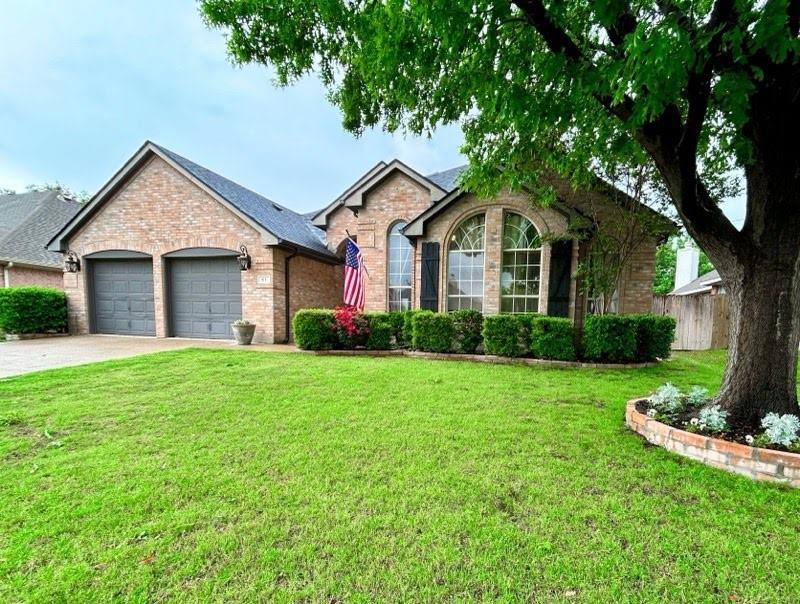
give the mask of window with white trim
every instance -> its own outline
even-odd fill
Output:
[[[447,270],[447,310],[470,309],[482,311],[484,280],[485,236],[485,214],[477,214],[462,221],[455,230],[448,243]]]
[[[532,222],[518,213],[505,212],[503,222],[503,240],[501,282],[501,312],[517,313],[538,312],[539,303],[541,272],[541,237]]]
[[[403,235],[402,230],[408,223],[402,222],[395,222],[388,233],[387,256],[388,311],[395,311],[409,310],[411,306],[411,289],[413,254],[413,248],[409,240]]]

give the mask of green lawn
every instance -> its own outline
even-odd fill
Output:
[[[723,363],[722,353],[683,354],[655,369],[610,371],[499,366],[402,358],[341,358],[219,350],[188,350],[46,372],[0,382],[0,601],[304,601],[323,602],[504,600],[509,601],[796,602],[800,597],[800,491],[757,483],[688,461],[649,445],[623,427],[624,402],[670,379],[683,388],[696,383],[717,388]]]

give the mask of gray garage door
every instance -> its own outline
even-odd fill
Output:
[[[101,333],[131,335],[155,335],[155,318],[154,309],[152,259],[130,260],[92,260],[92,275],[94,331]]]
[[[236,257],[215,257],[213,258],[177,258],[170,260],[170,304],[172,335],[182,337],[214,338],[225,339],[233,338],[230,325],[233,321],[242,317],[241,290],[241,274]]]

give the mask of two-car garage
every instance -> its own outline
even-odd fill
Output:
[[[169,335],[181,337],[227,339],[232,337],[230,323],[242,317],[241,274],[235,252],[216,248],[195,248],[176,252],[163,256],[163,269],[166,273],[164,298],[168,320]],[[95,333],[127,335],[156,335],[153,257],[137,252],[107,251],[88,256],[90,306],[91,310],[91,330]]]

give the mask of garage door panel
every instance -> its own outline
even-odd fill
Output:
[[[196,281],[192,280],[190,284],[190,291],[192,294],[205,295],[209,293],[209,282],[204,280],[205,281]],[[203,274],[198,273],[196,278],[203,278]]]
[[[120,259],[110,260],[96,260],[91,262],[94,328],[96,332],[129,335],[155,335],[155,309],[153,295],[152,259],[131,260]]]
[[[209,293],[214,294],[225,294],[229,291],[228,284],[225,280],[214,280],[209,282]]]
[[[210,315],[223,316],[227,316],[230,312],[229,304],[224,301],[211,301],[208,306],[208,311]]]
[[[231,330],[230,325],[227,321],[223,322],[216,321],[218,322],[211,322],[209,325],[210,333],[212,338],[227,338],[231,337]]]
[[[170,310],[172,331],[174,336],[227,339],[232,337],[230,324],[241,317],[241,275],[236,257],[216,257],[212,258],[180,258],[172,259],[169,266],[170,280]]]

